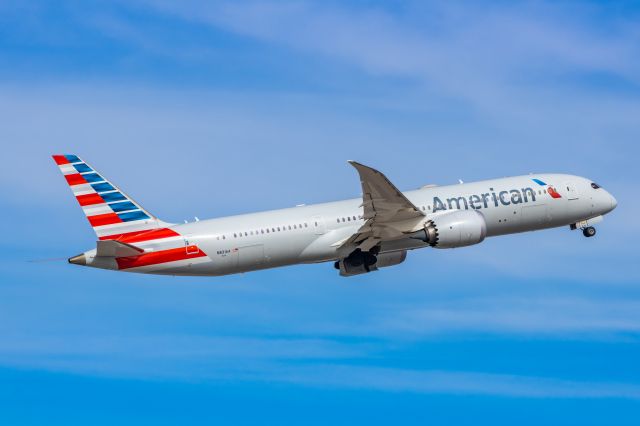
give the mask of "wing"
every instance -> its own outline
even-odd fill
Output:
[[[398,190],[388,179],[385,175],[377,170],[354,161],[348,162],[355,167],[359,174],[362,186],[363,207],[365,224],[354,235],[342,242],[341,246],[355,244],[365,252],[382,241],[400,238],[406,233],[414,229],[416,224],[422,222],[425,215]]]

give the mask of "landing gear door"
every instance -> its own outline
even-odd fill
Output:
[[[579,197],[574,184],[573,182],[567,182],[564,184],[567,194],[568,201],[569,200],[577,200]]]

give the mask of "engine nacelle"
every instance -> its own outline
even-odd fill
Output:
[[[377,255],[377,261],[375,265],[379,268],[393,266],[397,265],[405,261],[407,256],[407,251],[405,250],[383,253]]]
[[[475,210],[460,210],[442,214],[434,217],[427,222],[424,229],[411,234],[409,238],[415,238],[423,241],[435,248],[454,248],[467,246],[477,244],[483,241],[486,236],[486,222],[483,215],[479,212]]]
[[[348,257],[335,262],[335,267],[340,270],[340,276],[350,276],[362,274],[375,271],[379,268],[393,266],[402,263],[406,258],[407,254],[406,250],[377,254],[377,255],[367,252],[363,252],[358,249],[352,253]]]

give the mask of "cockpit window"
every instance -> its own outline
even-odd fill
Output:
[[[592,188],[594,189],[598,189],[601,187],[597,184],[592,182],[591,185]]]

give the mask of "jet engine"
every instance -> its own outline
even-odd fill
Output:
[[[335,268],[340,270],[340,275],[347,276],[362,274],[374,271],[379,268],[393,266],[402,263],[406,258],[407,254],[406,250],[376,254],[369,252],[363,252],[359,249],[357,249],[346,258],[335,262]]]
[[[434,217],[426,222],[424,229],[411,234],[409,238],[419,239],[435,248],[454,248],[467,246],[477,244],[483,241],[486,236],[486,222],[482,213],[475,210],[459,210],[442,214]]]

